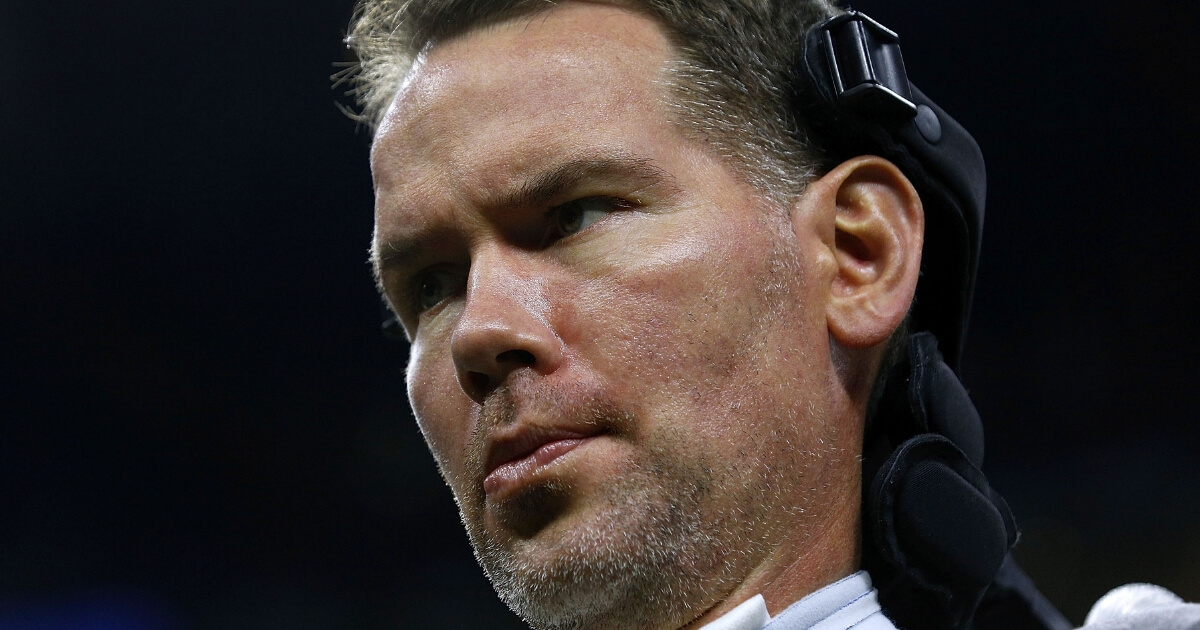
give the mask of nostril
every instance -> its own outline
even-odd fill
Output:
[[[515,349],[503,352],[496,356],[497,363],[503,365],[508,364],[523,367],[533,366],[536,362],[534,355],[530,352],[525,350]]]
[[[471,371],[467,374],[472,388],[475,392],[484,393],[489,392],[491,380],[488,375],[480,372]]]
[[[532,367],[537,364],[536,356],[530,351],[517,349],[513,349],[496,354],[494,362],[483,371],[469,370],[465,372],[465,381],[460,381],[464,389],[471,396],[478,399],[486,396],[495,388],[501,385],[510,373],[521,368]]]

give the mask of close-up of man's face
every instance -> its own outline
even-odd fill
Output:
[[[1200,376],[1180,348],[1200,347],[1200,234],[1189,170],[1200,161],[1200,118],[1186,88],[1200,86],[1200,2],[902,2],[871,0],[266,0],[226,4],[116,1],[111,3],[0,2],[2,377],[0,381],[0,629],[291,630],[1200,630],[1200,543],[1200,427],[1188,387]]]
[[[433,47],[415,66],[382,123],[371,156],[377,197],[374,251],[381,284],[413,345],[406,380],[418,423],[459,506],[477,555],[502,596],[526,618],[545,627],[571,626],[577,619],[608,627],[683,624],[701,615],[756,571],[775,572],[771,558],[783,547],[815,548],[818,541],[851,538],[827,525],[853,518],[858,500],[858,443],[862,427],[842,422],[852,406],[832,365],[826,306],[834,255],[799,211],[775,206],[751,189],[725,161],[687,134],[668,114],[670,45],[653,19],[617,7],[578,3],[475,30]]]

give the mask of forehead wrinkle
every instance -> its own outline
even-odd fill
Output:
[[[505,109],[512,104],[497,96],[510,91],[513,84],[522,83],[525,89],[551,90],[583,77],[585,84],[595,82],[597,69],[613,77],[623,76],[647,59],[657,59],[660,65],[672,57],[673,47],[657,22],[652,20],[632,22],[624,18],[631,14],[647,17],[644,13],[603,1],[612,11],[597,19],[594,14],[587,14],[588,29],[570,28],[571,23],[585,18],[574,17],[562,28],[532,28],[541,20],[548,20],[554,15],[570,14],[579,7],[574,3],[550,6],[533,14],[471,29],[431,45],[406,77],[390,109],[402,101],[422,101],[421,115],[431,109],[439,88],[446,86],[462,91],[452,97],[461,101],[480,94],[488,97],[477,101],[487,108]]]
[[[443,165],[458,161],[457,153],[470,148],[453,146],[453,130],[473,127],[483,134],[504,138],[506,121],[553,116],[570,131],[592,128],[602,120],[615,121],[648,112],[632,110],[635,91],[652,90],[661,115],[666,114],[663,76],[674,49],[656,22],[617,19],[641,12],[610,4],[611,12],[598,19],[603,29],[533,29],[539,20],[579,8],[575,5],[563,5],[544,12],[469,31],[441,41],[425,51],[406,78],[389,109],[372,148],[372,164],[378,185],[400,175],[387,169],[400,163],[407,152],[436,153]],[[644,83],[626,81],[649,61],[661,78]],[[559,138],[555,129],[541,129],[545,137],[525,139],[541,146]],[[514,98],[514,86],[526,95],[536,93],[546,98]],[[563,88],[577,96],[563,102]],[[455,108],[461,102],[474,103],[472,108]],[[594,14],[588,16],[587,26],[595,26]]]
[[[398,242],[411,239],[414,234],[429,229],[433,216],[431,212],[452,204],[438,198],[439,194],[450,189],[443,175],[436,171],[427,171],[423,176],[418,168],[393,168],[387,170],[396,171],[395,181],[390,180],[376,186],[375,221],[373,240]]]
[[[434,42],[432,47],[448,48],[476,34],[494,35],[496,43],[503,44],[513,53],[529,58],[537,57],[542,44],[550,44],[543,49],[556,50],[563,48],[591,50],[605,47],[613,39],[623,39],[623,52],[659,49],[666,38],[657,16],[635,3],[610,0],[575,0],[566,4],[547,0],[543,5],[531,7],[494,21],[489,21]],[[598,5],[607,8],[601,15],[591,12],[579,16],[571,15],[583,5]],[[561,19],[565,13],[569,16],[565,25],[555,28],[538,28],[553,19]],[[650,22],[630,22],[626,18],[631,15],[649,18]],[[584,22],[596,28],[581,30],[571,26]]]

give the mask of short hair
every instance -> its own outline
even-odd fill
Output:
[[[670,68],[676,99],[670,104],[685,132],[703,139],[753,187],[778,204],[793,199],[826,165],[823,151],[811,142],[805,123],[794,111],[795,101],[793,71],[801,57],[803,34],[813,25],[842,11],[829,0],[619,0],[611,3],[650,15],[662,26],[677,55]],[[374,132],[418,56],[437,42],[489,24],[555,7],[555,0],[359,0],[345,41],[359,58],[359,64],[334,77],[347,82],[362,111],[354,116]]]

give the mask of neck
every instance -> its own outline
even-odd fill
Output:
[[[795,533],[780,544],[767,560],[759,566],[724,599],[680,630],[700,628],[717,619],[745,601],[759,594],[763,595],[769,612],[773,617],[805,596],[857,571],[859,567],[861,554],[860,498],[859,477],[855,475],[853,487],[831,498],[838,506],[827,505],[829,518],[819,525],[813,524],[806,528],[797,528]]]

